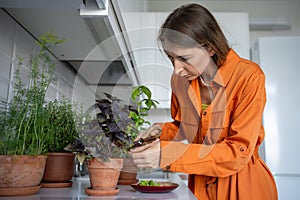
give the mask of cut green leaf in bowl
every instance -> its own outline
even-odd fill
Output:
[[[177,183],[167,182],[156,182],[152,180],[141,180],[140,182],[136,184],[132,184],[131,187],[135,189],[137,191],[145,193],[164,193],[169,192],[175,189],[179,186]]]

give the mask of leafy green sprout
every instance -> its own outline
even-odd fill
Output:
[[[159,102],[155,100],[152,99],[152,95],[151,90],[147,87],[143,85],[134,87],[131,95],[131,99],[136,106],[137,106],[136,110],[131,110],[130,113],[130,117],[133,121],[135,124],[135,126],[139,132],[145,129],[144,124],[150,125],[150,122],[145,119],[145,117],[149,115],[149,113],[150,109],[154,108],[156,109]],[[134,138],[137,135],[133,135]]]
[[[160,186],[160,183],[156,182],[155,182],[152,180],[140,180],[139,184],[137,185],[144,186]]]

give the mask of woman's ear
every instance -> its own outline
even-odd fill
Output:
[[[211,47],[207,47],[209,48],[207,49],[210,56],[211,58],[215,53],[215,52]]]

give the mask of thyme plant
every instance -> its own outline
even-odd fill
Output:
[[[64,152],[65,147],[70,144],[76,141],[77,137],[78,139],[79,124],[82,120],[83,115],[79,108],[77,104],[74,103],[70,100],[65,97],[64,96],[61,100],[57,100],[51,101],[46,104],[46,109],[49,114],[49,127],[47,128],[47,132],[49,139],[46,145],[48,152]]]

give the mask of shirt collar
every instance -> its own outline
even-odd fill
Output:
[[[230,49],[227,55],[225,62],[220,66],[218,71],[213,81],[220,85],[225,87],[229,81],[237,65],[240,58],[233,49]]]

